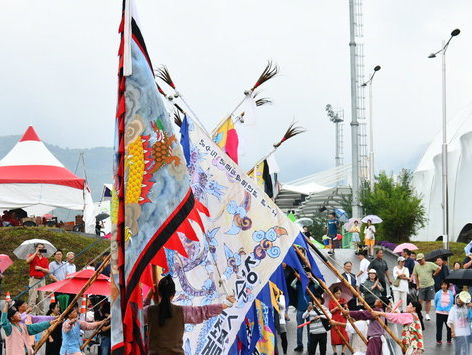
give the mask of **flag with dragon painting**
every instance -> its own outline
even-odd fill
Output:
[[[234,293],[237,302],[218,316],[210,319],[200,325],[186,325],[184,337],[185,355],[206,354],[227,354],[233,344],[247,314],[263,287],[268,284],[269,279],[282,262],[300,231],[274,203],[243,170],[229,158],[195,122],[184,118],[182,144],[188,148],[190,183],[196,198],[208,208],[210,217],[205,219],[205,233],[199,236],[199,241],[190,241],[183,237],[188,256],[184,257],[175,251],[167,251],[169,269],[179,290],[174,299],[178,304],[196,306],[221,302],[226,293]]]
[[[114,223],[114,234],[112,242],[113,257],[112,330],[112,349],[115,354],[144,354],[143,325],[141,321],[142,296],[141,283],[152,283],[150,265],[158,265],[167,270],[166,248],[183,257],[188,256],[179,234],[185,235],[185,242],[198,240],[196,231],[204,228],[199,212],[207,214],[207,210],[193,195],[182,149],[174,133],[168,114],[164,108],[162,100],[156,88],[151,62],[139,26],[135,20],[130,2],[125,1],[123,8],[123,19],[120,26],[121,40],[119,52],[119,81],[116,132],[112,218]]]

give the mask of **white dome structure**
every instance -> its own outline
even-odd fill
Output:
[[[464,239],[464,232],[469,231],[472,227],[472,103],[447,124],[448,153],[449,217],[449,241],[458,241],[460,234]],[[425,227],[419,231],[413,239],[421,241],[432,241],[443,235],[442,210],[442,170],[441,166],[442,156],[441,150],[442,138],[442,131],[434,139],[423,156],[414,174],[413,184],[417,191],[422,197],[428,221]]]

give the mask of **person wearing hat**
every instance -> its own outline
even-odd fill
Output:
[[[13,355],[24,354],[33,355],[33,350],[30,341],[30,336],[41,332],[49,328],[53,321],[47,321],[26,325],[21,322],[21,313],[14,307],[10,307],[12,302],[10,301],[5,301],[0,321],[0,327],[4,330],[6,337],[5,341],[6,343],[6,355]]]
[[[467,306],[465,306],[471,302],[471,297],[468,292],[462,291],[456,297],[456,304],[451,309],[448,316],[447,324],[451,329],[451,334],[454,339],[455,349],[455,355],[469,355],[469,339],[471,335],[471,327],[470,323],[469,310]]]
[[[370,269],[368,272],[368,278],[361,286],[361,292],[363,293],[363,297],[368,304],[372,307],[374,304],[376,299],[381,297],[384,289],[377,276],[377,273],[375,269]]]
[[[401,256],[397,258],[397,265],[393,269],[393,276],[394,280],[392,286],[394,300],[397,301],[401,300],[400,309],[403,313],[407,305],[407,298],[409,287],[410,274],[408,269],[405,265],[405,258]]]
[[[439,266],[434,263],[426,261],[423,253],[419,253],[416,258],[418,262],[414,269],[413,274],[416,278],[417,282],[417,286],[419,289],[418,295],[421,305],[424,306],[425,312],[425,320],[430,321],[431,319],[429,315],[431,308],[431,301],[435,298],[434,285],[434,280],[433,276],[437,275],[441,270]]]

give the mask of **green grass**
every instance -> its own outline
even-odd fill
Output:
[[[25,261],[19,259],[13,254],[13,250],[25,240],[37,238],[46,240],[50,242],[57,248],[62,250],[65,258],[65,254],[70,251],[74,252],[76,256],[75,261],[78,270],[84,266],[103,251],[110,247],[110,242],[106,240],[86,236],[80,234],[37,227],[32,228],[18,227],[4,227],[0,229],[0,254],[6,254],[10,256],[14,263],[5,271],[1,286],[1,294],[4,295],[6,291],[11,293],[12,298],[21,292],[25,290],[28,284],[29,272],[29,268]],[[86,248],[88,248],[83,254],[77,255]],[[27,294],[21,297],[26,300]],[[47,284],[52,281],[48,277]],[[50,258],[51,262],[54,259]]]
[[[455,261],[462,262],[465,257],[464,251],[465,243],[451,242],[449,249],[455,254],[449,258],[449,266],[452,267]],[[415,251],[417,253],[421,253],[426,254],[434,250],[443,248],[443,242],[411,242],[416,245],[420,249]]]

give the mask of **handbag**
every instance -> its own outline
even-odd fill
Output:
[[[329,331],[331,328],[331,324],[329,320],[325,318],[321,317],[320,319],[322,324],[326,331]],[[313,307],[313,309],[317,314],[319,316],[325,315],[323,314],[321,314],[316,307]]]
[[[400,286],[401,279],[398,277],[393,281],[393,286],[398,287]]]

